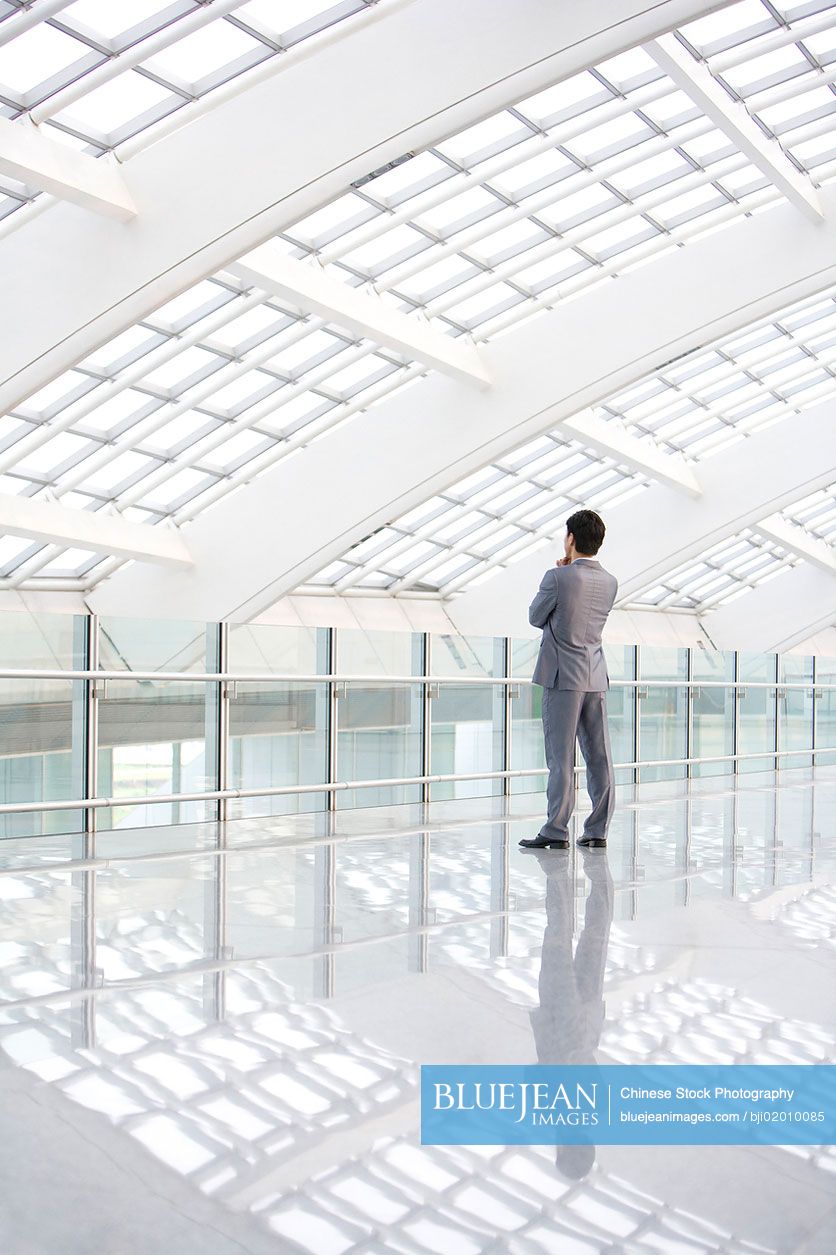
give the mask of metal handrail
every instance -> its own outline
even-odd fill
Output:
[[[178,803],[339,792],[344,791],[438,783],[543,776],[548,773],[545,766],[534,768],[471,773],[429,774],[419,776],[298,785],[216,790],[204,792],[177,793],[139,797],[115,797],[0,804],[0,814],[97,809]],[[664,760],[644,760],[613,764],[614,770],[731,762],[738,760],[773,759],[777,757],[834,753],[836,748],[820,747],[704,757],[695,756]],[[576,774],[585,770],[584,764],[573,768]]]
[[[323,674],[208,672],[175,672],[92,669],[30,669],[0,668],[0,679],[85,680],[101,680],[146,682],[155,680],[168,683],[220,683],[224,682],[305,684],[312,683],[345,683],[373,685],[487,685],[512,686],[532,683],[531,677],[515,676],[498,677],[486,676]],[[836,690],[836,683],[772,680],[768,681],[679,679],[618,679],[610,679],[610,687],[714,688],[749,689]]]

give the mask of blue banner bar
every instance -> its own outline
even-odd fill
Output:
[[[836,1144],[836,1065],[657,1065],[536,1065],[524,1066],[430,1065],[421,1068],[421,1123],[423,1144],[506,1145],[638,1144],[739,1145]]]

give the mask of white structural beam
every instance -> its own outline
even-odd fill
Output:
[[[619,580],[617,606],[624,606],[679,565],[698,559],[704,551],[833,482],[836,465],[836,449],[832,437],[836,408],[835,399],[751,436],[698,466],[703,495],[693,500],[664,485],[655,485],[606,512],[607,536],[599,559]],[[531,635],[527,620],[527,608],[546,567],[562,554],[562,532],[557,528],[554,541],[448,604],[448,613],[461,632],[475,632],[477,623],[491,621],[491,632]]]
[[[714,78],[705,64],[696,60],[671,33],[649,43],[646,50],[675,83],[787,198],[811,220],[820,221],[823,211],[817,192],[810,180],[793,166],[777,141],[766,137],[741,102],[733,101]]]
[[[64,547],[74,547],[169,567],[182,571],[191,565],[192,560],[185,542],[177,529],[132,522],[111,514],[95,513],[72,509],[56,502],[44,501],[8,494],[0,494],[0,534],[26,538]]]
[[[316,314],[384,347],[389,348],[455,379],[485,387],[491,382],[477,351],[471,342],[444,335],[420,315],[408,316],[392,308],[376,295],[347,285],[326,272],[318,263],[302,262],[286,255],[275,242],[268,242],[227,268],[246,283],[278,297],[303,311]]]
[[[701,488],[697,475],[681,454],[667,454],[651,440],[641,440],[617,423],[604,421],[591,411],[587,410],[561,420],[561,431],[574,436],[587,447],[661,483],[686,492],[692,496],[700,496]]]
[[[101,611],[156,614],[245,620],[254,617],[336,559],[352,545],[502,455],[639,380],[661,364],[770,315],[794,301],[836,285],[836,219],[813,228],[786,203],[670,253],[537,318],[484,347],[482,356],[495,383],[486,393],[433,374],[351,420],[295,456],[282,461],[190,524],[188,537],[196,563],[194,571],[178,581],[145,572],[116,573],[93,594]],[[698,503],[679,487],[665,489],[672,513]],[[266,548],[251,543],[269,527],[282,541]],[[688,293],[685,300],[660,300],[659,293]],[[832,429],[821,437],[821,448],[832,448]],[[658,519],[647,523],[650,532],[659,531]],[[766,504],[760,518],[780,507]],[[825,191],[836,206],[836,187]],[[742,478],[753,478],[750,464]]]
[[[225,266],[346,190],[351,182],[412,151],[418,151],[506,105],[730,2],[725,0],[606,0],[584,5],[572,0],[457,0],[421,0],[421,4],[389,0],[282,55],[248,78],[248,88],[214,93],[185,126],[164,135],[129,159],[130,186],[140,213],[130,227],[99,221],[86,223],[73,207],[58,203],[0,237],[0,266],[5,290],[15,292],[14,318],[6,320],[0,340],[0,412],[8,412],[55,376],[189,286]]]
[[[704,618],[705,628],[718,649],[746,648],[755,652],[782,652],[793,648],[815,633],[832,625],[836,619],[836,575],[826,573],[814,566],[802,564],[780,574],[753,590],[718,608]]]
[[[28,186],[124,223],[136,215],[136,209],[120,169],[109,157],[96,158],[76,151],[44,134],[28,121],[11,121],[0,117],[0,172]]]
[[[829,574],[836,574],[836,554],[833,547],[824,541],[811,535],[802,528],[789,522],[780,515],[772,515],[759,521],[755,526],[755,530],[762,536],[777,543],[790,552]]]

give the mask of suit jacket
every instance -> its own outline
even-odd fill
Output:
[[[618,581],[593,558],[578,558],[568,566],[552,568],[546,572],[529,610],[529,623],[543,629],[539,654],[532,679],[539,686],[580,691],[606,691],[609,683],[602,642],[602,632],[616,596]]]

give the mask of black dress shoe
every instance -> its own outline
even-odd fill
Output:
[[[520,847],[533,850],[556,849],[565,850],[569,848],[569,844],[568,839],[556,839],[539,837],[535,839],[521,839],[519,843]]]
[[[588,837],[577,839],[577,846],[585,849],[600,848],[606,848],[607,842],[605,838]]]

